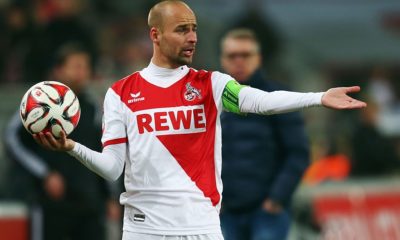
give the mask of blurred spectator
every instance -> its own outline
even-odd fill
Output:
[[[70,42],[78,42],[84,46],[90,53],[93,60],[97,49],[93,32],[93,27],[89,28],[84,25],[80,18],[82,7],[82,3],[77,0],[46,0],[28,1],[22,0],[20,1],[14,1],[5,9],[5,17],[3,21],[4,28],[0,42],[0,53],[2,53],[0,64],[0,77],[3,81],[12,82],[37,82],[45,80],[49,69],[54,59],[56,50],[65,43]]]
[[[98,64],[96,71],[102,78],[113,79],[128,75],[129,74],[145,67],[151,59],[152,53],[152,44],[148,37],[148,33],[147,18],[135,16],[122,17],[111,22],[103,26],[99,31],[100,53]],[[136,27],[132,31],[132,26]]]
[[[252,0],[246,3],[247,9],[243,9],[243,14],[240,16],[235,18],[235,20],[229,29],[236,28],[247,28],[253,30],[259,40],[261,54],[263,58],[262,66],[270,71],[274,70],[275,65],[278,58],[283,45],[283,41],[276,27],[270,20],[263,10],[263,1],[259,0]]]
[[[43,213],[43,223],[44,239],[105,239],[105,213],[107,199],[111,199],[109,186],[102,178],[82,167],[80,163],[67,154],[44,150],[38,147],[30,134],[24,129],[17,113],[10,122],[5,137],[6,147],[11,157],[15,160],[14,167],[17,171],[12,172],[10,182],[11,197],[22,198],[32,204],[38,203]],[[87,143],[91,148],[101,150],[101,144],[99,140],[101,136],[101,127],[99,110],[86,91],[91,75],[91,64],[89,54],[80,47],[73,45],[64,45],[58,53],[56,63],[52,73],[53,80],[57,80],[69,86],[78,96],[81,108],[81,117],[77,128],[71,133],[71,137]],[[20,182],[18,173],[28,172],[35,188],[28,196],[24,196],[26,186],[16,186]],[[41,221],[40,214],[33,214],[33,236],[39,236],[41,231],[37,227]],[[111,201],[109,206],[115,218],[119,216],[115,212],[117,201]],[[35,213],[41,212],[35,208]]]
[[[299,113],[292,113],[280,115],[266,116],[251,115],[244,117],[229,113],[221,115],[223,146],[222,152],[223,160],[222,179],[224,183],[223,199],[221,215],[221,224],[224,236],[227,240],[234,239],[276,239],[274,240],[285,239],[289,230],[291,214],[289,208],[292,196],[309,162],[309,154],[308,143],[302,119]],[[227,33],[221,43],[221,62],[224,70],[242,84],[268,91],[282,90],[282,86],[272,81],[266,79],[261,70],[261,61],[260,46],[253,32],[247,29],[236,29]]]
[[[48,70],[48,66],[50,66],[54,59],[56,50],[64,44],[70,42],[76,42],[82,45],[90,54],[92,61],[96,60],[96,54],[97,49],[95,41],[95,32],[93,32],[93,27],[89,27],[83,24],[80,18],[80,15],[82,8],[81,2],[77,0],[49,0],[45,1],[40,1],[36,8],[36,16],[39,20],[38,21],[41,25],[30,53],[31,57],[27,59],[32,60],[26,64],[29,66],[28,73],[31,80],[36,82],[41,81],[45,78],[45,74]]]
[[[393,90],[393,85],[391,82],[389,74],[387,69],[385,69],[382,67],[377,67],[373,68],[371,76],[369,80],[368,92],[372,99],[378,106],[379,108],[388,107],[393,104],[394,104],[395,100],[395,93]]]
[[[2,31],[0,41],[0,81],[15,82],[23,81],[26,77],[26,64],[29,52],[31,50],[34,33],[34,26],[30,12],[27,10],[30,8],[30,4],[24,1],[17,1],[14,3],[9,5],[5,10],[0,23]]]
[[[342,153],[337,149],[337,145],[335,140],[331,139],[327,144],[320,143],[319,146],[320,150],[323,149],[322,156],[317,158],[309,167],[306,171],[303,178],[303,182],[307,184],[314,185],[330,181],[339,181],[347,179],[350,173],[351,165],[351,160],[346,154]],[[323,146],[326,145],[326,147]]]
[[[368,100],[368,107],[360,111],[359,123],[355,126],[352,140],[353,148],[352,167],[351,176],[358,177],[363,177],[383,175],[391,173],[394,171],[399,170],[400,164],[399,157],[396,153],[395,148],[392,141],[380,133],[377,128],[378,115],[379,111],[379,105],[372,100]]]
[[[400,92],[398,84],[392,73],[389,68],[381,67],[374,67],[369,81],[368,91],[370,95],[372,100],[376,103],[378,112],[377,113],[376,127],[383,135],[387,137],[391,137],[400,136]]]

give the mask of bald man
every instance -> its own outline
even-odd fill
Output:
[[[220,227],[219,215],[222,188],[221,175],[221,139],[220,114],[223,110],[239,113],[275,114],[313,106],[323,106],[339,109],[348,109],[365,107],[364,103],[347,96],[347,93],[358,91],[359,87],[341,88],[334,88],[323,93],[267,92],[240,85],[229,75],[190,68],[186,65],[191,64],[197,42],[197,22],[194,12],[182,1],[164,1],[155,5],[150,11],[148,20],[154,51],[151,61],[147,67],[114,83],[106,93],[104,104],[104,129],[102,138],[103,148],[102,152],[96,152],[69,138],[62,132],[60,138],[56,139],[50,134],[38,134],[33,136],[40,145],[52,150],[65,151],[74,156],[84,165],[106,179],[115,180],[120,176],[125,165],[125,191],[119,199],[125,208],[123,230],[123,239],[155,239],[206,240],[223,239]]]

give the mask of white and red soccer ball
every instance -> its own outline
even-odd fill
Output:
[[[25,94],[22,99],[20,107],[20,117],[25,128],[32,134],[43,132],[43,133],[50,132],[56,137],[60,137],[60,131],[63,130],[68,136],[75,128],[79,121],[81,112],[79,102],[77,97],[70,88],[60,82],[50,81],[46,81],[35,84]]]

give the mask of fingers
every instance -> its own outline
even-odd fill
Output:
[[[46,132],[48,133],[45,133],[46,140],[47,140],[53,149],[58,149],[60,145],[60,144],[50,132]]]
[[[37,143],[45,148],[52,150],[62,150],[66,140],[66,138],[65,134],[60,136],[62,136],[62,138],[58,140],[49,132],[45,133],[40,132],[42,133],[33,134],[33,137]]]
[[[62,131],[60,132],[60,136],[59,140],[62,146],[65,146],[66,144],[66,135],[64,131]]]
[[[40,145],[42,145],[41,141],[38,135],[39,134],[34,134],[32,135],[35,141]]]
[[[362,89],[358,86],[353,86],[349,87],[346,87],[345,89],[345,93],[353,93],[358,92]]]
[[[350,107],[352,109],[354,109],[363,108],[367,106],[368,105],[364,102],[356,100],[355,100],[351,102]]]
[[[350,97],[348,97],[348,99],[346,101],[344,109],[357,109],[366,107],[367,105],[366,103]]]
[[[348,96],[347,95],[348,99],[348,103],[349,102],[346,108],[347,109],[357,109],[366,107],[367,105],[365,102],[352,98]],[[346,95],[349,93],[355,93],[360,91],[362,89],[358,86],[352,86],[350,87],[346,87],[345,90]]]
[[[50,144],[46,137],[44,133],[40,132],[41,133],[34,134],[33,136],[36,142],[40,145],[48,149],[53,150],[54,150],[53,146]]]

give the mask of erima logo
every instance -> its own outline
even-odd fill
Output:
[[[156,135],[186,134],[192,133],[206,132],[206,118],[204,109],[204,105],[194,105],[192,106],[184,106],[168,108],[162,108],[152,109],[135,112],[137,125],[139,134],[152,133]]]
[[[140,97],[141,92],[137,92],[139,93],[134,94],[136,93],[130,93],[130,96],[133,98],[128,100],[128,104],[135,103],[135,102],[144,101],[145,99],[145,97]]]

